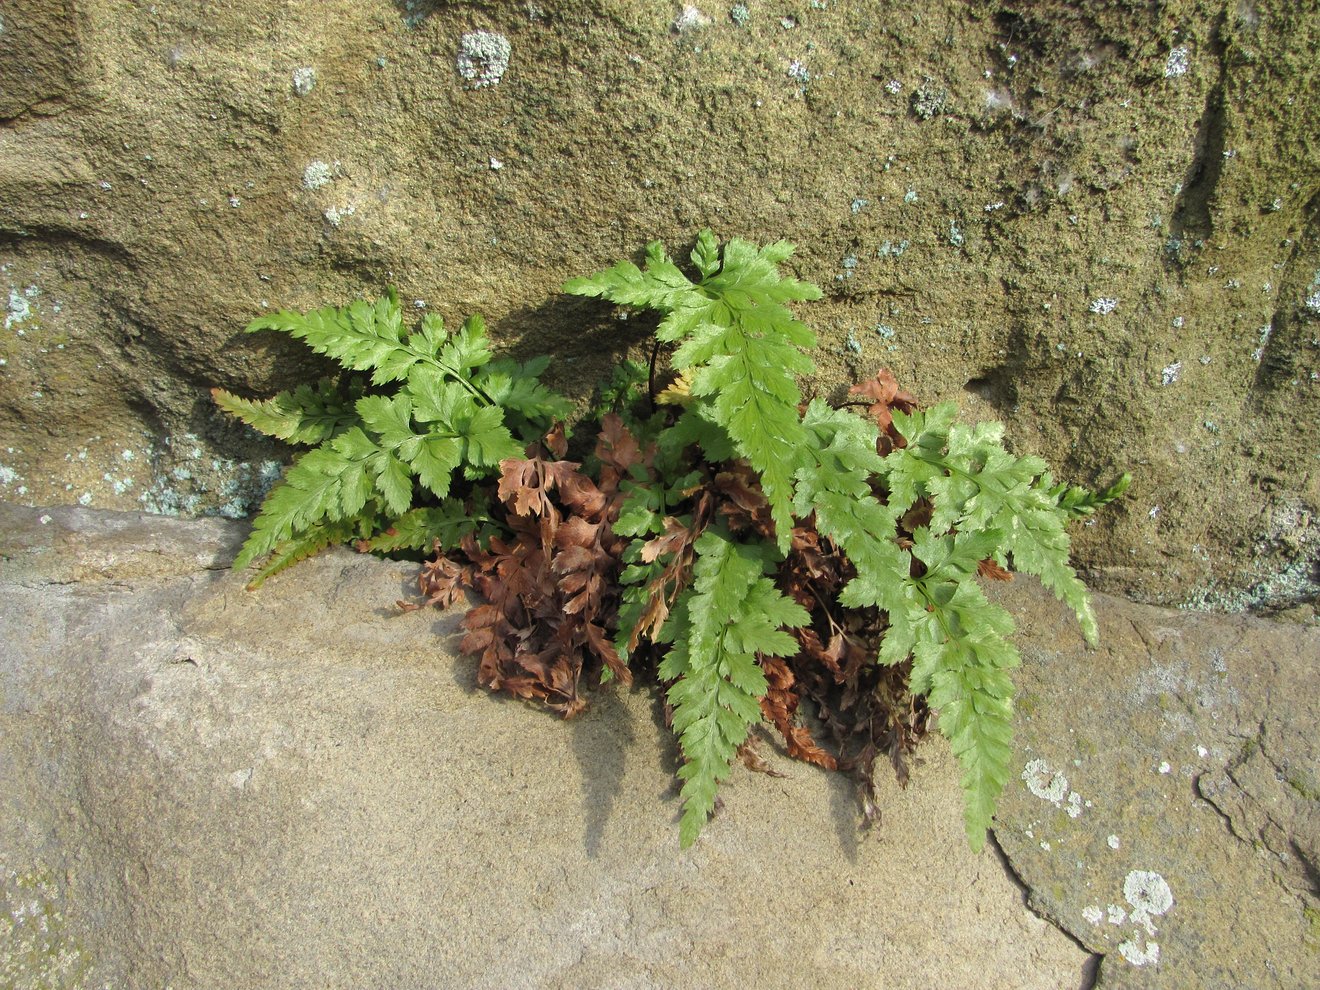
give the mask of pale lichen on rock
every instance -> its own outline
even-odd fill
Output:
[[[1172,48],[1167,57],[1164,69],[1165,78],[1176,78],[1186,74],[1190,65],[1190,56],[1188,48],[1184,46]]]
[[[459,50],[456,56],[456,68],[468,89],[478,89],[498,85],[508,67],[511,56],[511,43],[503,34],[481,30],[464,34],[461,39]]]
[[[304,168],[302,183],[304,188],[309,191],[313,191],[326,185],[334,179],[334,167],[321,160],[313,160]]]
[[[316,68],[305,66],[293,70],[291,79],[292,89],[299,96],[306,96],[314,89],[317,78]]]
[[[694,5],[685,5],[674,20],[672,27],[675,32],[684,33],[706,27],[711,23],[711,19]]]
[[[1134,966],[1155,965],[1159,960],[1160,952],[1158,943],[1151,941],[1142,940],[1138,937],[1137,939],[1126,940],[1118,945],[1119,955],[1126,961]]]
[[[78,940],[69,934],[64,911],[65,893],[46,869],[39,868],[23,872],[7,869],[0,879],[0,911],[4,912],[0,925],[0,986],[7,988],[51,988],[55,990],[86,986],[84,981],[90,974],[90,961]]]
[[[1124,897],[1132,907],[1129,917],[1135,923],[1144,925],[1152,935],[1156,931],[1150,919],[1164,914],[1175,904],[1172,892],[1164,877],[1153,871],[1135,870],[1128,873],[1124,881],[1123,889]]]
[[[1062,772],[1052,769],[1044,760],[1036,759],[1027,763],[1020,777],[1030,792],[1038,798],[1058,804],[1064,800],[1068,793],[1069,782]]]

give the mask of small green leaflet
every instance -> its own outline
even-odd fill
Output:
[[[267,497],[248,537],[234,563],[235,568],[245,568],[258,557],[273,551],[280,544],[324,521],[337,522],[353,517],[362,511],[372,490],[366,462],[374,447],[360,430],[355,427],[299,458]]]
[[[563,286],[563,291],[570,294],[605,298],[617,304],[656,309],[667,313],[682,305],[695,287],[670,260],[659,241],[648,244],[645,250],[645,270],[640,269],[633,263],[625,261],[592,276],[569,279]]]
[[[262,433],[295,444],[315,444],[327,439],[355,421],[351,399],[346,399],[339,391],[333,379],[323,378],[315,386],[304,384],[266,400],[245,399],[219,388],[211,389],[212,398],[220,408]]]
[[[521,364],[506,359],[495,361],[480,369],[474,377],[474,381],[491,402],[505,409],[505,421],[514,433],[527,442],[540,439],[546,430],[542,424],[565,420],[572,410],[571,402],[540,383],[538,377],[549,364],[549,359],[543,357]]]
[[[315,351],[337,360],[348,370],[373,371],[373,385],[396,380],[378,369],[392,367],[392,357],[401,349],[402,327],[398,295],[392,290],[374,304],[360,300],[342,308],[330,306],[304,314],[282,311],[253,320],[246,328],[249,333],[270,329],[280,330],[302,340]]]
[[[1040,485],[1062,510],[1072,518],[1089,516],[1098,508],[1107,505],[1123,496],[1131,485],[1132,477],[1129,473],[1125,473],[1110,487],[1097,493],[1080,486],[1069,486],[1064,483],[1054,485],[1051,476],[1047,473],[1041,477]]]
[[[248,590],[254,590],[275,574],[334,545],[346,542],[360,535],[361,521],[356,519],[336,522],[324,522],[314,525],[295,536],[276,545],[273,551],[247,586]]]
[[[892,411],[894,425],[907,441],[907,447],[892,451],[884,460],[882,470],[889,493],[887,503],[897,516],[901,516],[925,493],[927,484],[944,473],[939,459],[958,408],[952,403],[943,403],[928,410],[916,410],[908,415],[897,409]]]
[[[461,500],[451,498],[443,501],[440,506],[412,509],[392,520],[384,531],[360,541],[359,549],[375,552],[391,552],[401,550],[430,550],[435,540],[439,540],[442,547],[451,548],[458,546],[463,535],[477,530],[480,523],[489,519],[484,513],[472,513]]]

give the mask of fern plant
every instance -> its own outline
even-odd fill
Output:
[[[359,540],[364,549],[386,551],[429,548],[436,539],[450,548],[488,519],[479,489],[474,489],[476,501],[452,496],[456,474],[471,482],[496,475],[501,460],[522,455],[523,446],[566,415],[570,403],[538,382],[548,359],[520,365],[508,360],[494,361],[481,317],[472,315],[455,334],[446,331],[441,317],[427,313],[416,332],[405,333],[398,294],[391,288],[383,298],[301,314],[282,311],[252,321],[246,331],[279,330],[303,341],[316,352],[338,361],[349,375],[339,384],[329,378],[261,400],[245,399],[217,387],[211,394],[220,408],[262,432],[293,444],[315,445],[297,458],[266,498],[234,565],[239,569],[265,559],[250,586],[332,544]]]
[[[1126,482],[1096,497],[1082,489],[1056,490],[1039,458],[1015,458],[1003,449],[1001,425],[956,426],[953,404],[891,417],[903,442],[882,458],[876,424],[815,399],[805,407],[794,377],[815,371],[806,353],[815,338],[784,304],[819,297],[817,287],[778,274],[793,249],[784,241],[760,249],[735,238],[721,252],[710,230],[700,233],[690,258],[699,278],[687,278],[657,242],[647,246],[643,268],[627,262],[566,284],[565,291],[660,311],[658,342],[677,345],[670,362],[687,385],[683,414],[658,432],[657,484],[634,487],[615,530],[632,538],[617,645],[626,652],[648,638],[665,652],[659,675],[674,682],[667,692],[684,759],[682,843],[692,843],[713,806],[715,789],[761,712],[767,686],[755,660],[796,654],[800,644],[786,631],[805,628],[810,617],[766,576],[784,563],[797,526],[806,520],[844,552],[856,572],[837,597],[845,609],[879,609],[888,623],[874,661],[887,666],[911,662],[911,692],[926,697],[962,766],[968,840],[979,850],[1010,769],[1013,685],[1008,672],[1020,662],[1010,640],[1013,620],[984,596],[974,580],[986,560],[1034,574],[1074,609],[1089,642],[1097,631],[1085,589],[1068,562],[1067,517],[1117,497]],[[770,512],[769,539],[740,543],[720,524],[668,517],[694,483],[693,464],[722,462],[741,457],[754,470]],[[930,519],[905,537],[900,521],[920,502]],[[675,527],[694,537],[685,544],[663,539]],[[692,556],[687,575],[673,566],[681,552]],[[674,601],[662,625],[657,602]]]
[[[1098,634],[1086,591],[1070,564],[1065,523],[1121,496],[1128,478],[1099,493],[1055,483],[1040,459],[1007,453],[1000,424],[961,425],[951,403],[923,410],[884,372],[853,390],[869,398],[865,414],[802,396],[797,379],[812,374],[815,336],[788,306],[820,297],[819,288],[780,273],[793,248],[783,241],[762,248],[736,238],[721,246],[707,229],[696,238],[689,277],[657,242],[647,246],[641,268],[629,261],[565,284],[565,292],[661,313],[651,368],[625,362],[589,413],[600,427],[595,452],[584,464],[566,460],[566,401],[538,382],[547,362],[494,361],[479,316],[451,334],[434,315],[406,334],[397,296],[302,314],[278,312],[247,327],[287,332],[343,366],[345,374],[256,401],[213,389],[220,407],[269,435],[306,447],[265,501],[235,566],[264,562],[253,583],[328,545],[353,540],[362,550],[438,549],[418,580],[428,602],[447,607],[471,590],[486,600],[465,616],[463,650],[479,660],[478,681],[572,716],[585,705],[578,687],[633,679],[629,665],[644,654],[655,661],[682,754],[680,842],[695,842],[737,757],[756,766],[750,730],[764,719],[780,730],[790,754],[828,768],[854,768],[867,783],[877,753],[886,750],[897,769],[933,713],[962,765],[967,839],[979,850],[1011,767],[1013,619],[983,595],[977,577],[1006,579],[1012,568],[1036,576],[1075,612],[1088,642]],[[838,752],[829,753],[793,717],[802,698],[812,698]],[[654,366],[661,347],[669,351],[668,386],[658,391]]]

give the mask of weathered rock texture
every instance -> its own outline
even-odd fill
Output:
[[[565,277],[591,272],[658,237],[679,250],[706,224],[725,237],[798,242],[797,272],[828,292],[803,314],[822,334],[817,391],[830,392],[887,364],[924,399],[959,398],[972,414],[1006,419],[1011,436],[1081,482],[1104,483],[1129,467],[1137,476],[1133,497],[1077,540],[1092,582],[1153,600],[1288,606],[1316,593],[1320,339],[1320,7],[1315,0],[856,4],[715,5],[675,28],[679,5],[598,0],[543,4],[388,3],[384,0],[127,4],[103,0],[33,0],[5,7],[0,34],[0,290],[8,305],[0,346],[0,490],[8,499],[240,514],[277,472],[280,453],[221,420],[205,396],[210,384],[265,395],[317,370],[289,341],[242,337],[241,326],[270,307],[306,308],[378,292],[389,282],[453,321],[480,309],[507,348],[555,354],[557,383],[582,398],[615,358],[638,351],[647,329],[556,292]],[[509,45],[466,43],[465,33],[499,34]]]
[[[992,849],[974,857],[962,837],[958,769],[940,740],[922,746],[907,790],[881,776],[879,830],[860,836],[852,790],[842,779],[762,751],[783,779],[738,770],[723,789],[724,807],[690,851],[677,850],[674,748],[652,691],[600,692],[585,715],[570,723],[477,690],[472,663],[455,656],[455,614],[394,611],[393,599],[410,593],[414,568],[336,551],[295,567],[252,595],[228,569],[243,527],[221,520],[184,521],[65,508],[33,510],[0,503],[0,905],[0,985],[22,987],[713,987],[1144,987],[1201,990],[1304,987],[1320,953],[1320,789],[1316,777],[1320,633],[1295,624],[1179,613],[1097,596],[1102,648],[1085,650],[1065,609],[1027,580],[998,591],[1019,622],[1018,779],[1009,783],[994,832],[1011,871]],[[1025,910],[1017,878],[1033,908],[1077,941]]]
[[[241,527],[221,521],[184,522],[68,509],[32,510],[0,505],[0,801],[0,987],[344,988],[867,987],[1067,988],[1083,986],[1089,955],[1025,907],[1021,892],[992,851],[974,857],[963,839],[957,766],[942,746],[929,746],[906,792],[882,780],[883,828],[863,840],[847,783],[762,749],[782,779],[738,771],[724,789],[725,808],[690,851],[678,851],[674,747],[652,692],[601,693],[586,714],[570,723],[476,689],[473,665],[454,656],[456,616],[394,610],[416,569],[335,551],[274,578],[254,595],[221,566],[233,555]]]
[[[1100,649],[1085,651],[1065,612],[1048,606],[1024,581],[1002,599],[1018,618],[1024,665],[1019,675],[1018,734],[1021,773],[1001,802],[995,834],[1038,909],[1103,958],[1099,987],[1284,988],[1312,985],[1320,960],[1320,685],[1320,633],[1314,628],[1242,617],[1214,618],[1100,599]]]

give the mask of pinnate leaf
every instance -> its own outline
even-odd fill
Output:
[[[474,531],[487,516],[484,512],[472,510],[458,499],[449,498],[443,501],[439,506],[411,509],[391,521],[385,530],[357,542],[358,549],[365,552],[387,552],[430,549],[438,540],[441,547],[448,549],[458,546],[463,536]]]
[[[270,577],[305,559],[310,557],[333,545],[346,542],[358,534],[359,520],[342,520],[337,522],[326,521],[312,526],[292,537],[277,544],[256,574],[247,584],[247,590],[256,590]]]
[[[640,269],[633,263],[625,261],[589,277],[579,277],[568,280],[562,288],[566,293],[604,298],[621,305],[652,308],[667,312],[675,308],[691,293],[693,285],[669,258],[660,242],[652,242],[645,248],[645,269]]]
[[[322,541],[329,523],[353,522],[355,536],[366,538],[377,529],[377,513],[401,520],[414,509],[416,481],[427,495],[442,500],[449,496],[456,472],[473,481],[496,474],[500,461],[523,453],[509,428],[511,420],[522,432],[543,431],[569,407],[566,400],[543,387],[536,378],[546,362],[504,363],[490,370],[491,352],[481,317],[469,317],[457,333],[448,334],[440,317],[428,313],[419,330],[405,337],[398,295],[392,290],[375,302],[360,301],[301,314],[283,311],[252,321],[247,330],[277,329],[305,342],[314,350],[339,361],[349,372],[369,372],[371,383],[388,390],[362,396],[360,386],[350,386],[351,405],[327,379],[314,388],[305,386],[263,401],[241,399],[221,389],[213,393],[221,408],[273,436],[319,446],[300,457],[266,499],[235,565],[243,567],[287,544],[306,557],[306,548]],[[366,540],[372,546],[386,547],[389,540]],[[407,529],[424,517],[410,517]]]
[[[645,270],[625,262],[589,278],[572,280],[564,286],[569,293],[599,296],[621,304],[647,306],[665,314],[656,334],[661,342],[680,342],[671,362],[679,372],[694,369],[690,394],[703,402],[688,426],[707,420],[725,432],[738,452],[758,471],[775,526],[780,553],[788,551],[791,530],[794,475],[803,462],[806,437],[798,411],[801,398],[794,376],[813,373],[815,365],[801,350],[814,345],[815,335],[788,310],[785,303],[819,298],[819,288],[779,274],[778,266],[792,254],[792,246],[782,241],[762,248],[736,238],[725,244],[721,258],[710,230],[700,233],[692,258],[702,276],[696,284],[683,275],[658,243],[648,246]],[[707,451],[710,460],[722,459]]]
[[[981,848],[999,795],[1010,774],[1013,685],[1008,671],[1020,664],[1019,655],[1008,639],[1014,630],[1010,615],[988,602],[975,582],[961,575],[966,560],[976,553],[974,537],[961,547],[948,536],[924,538],[916,550],[940,562],[921,579],[912,581],[916,606],[904,616],[912,635],[913,662],[911,691],[926,695],[929,706],[939,714],[938,725],[963,767],[964,816],[969,842],[975,851]]]
[[[220,408],[263,433],[294,444],[316,444],[332,436],[341,429],[355,422],[353,407],[339,392],[332,378],[323,378],[314,386],[304,384],[265,400],[245,399],[217,387],[211,390],[212,398]]]
[[[781,628],[808,624],[810,617],[803,608],[781,594],[764,573],[771,559],[764,545],[740,545],[721,532],[708,528],[697,541],[693,583],[672,612],[663,638],[673,642],[660,667],[661,678],[674,681],[666,696],[674,709],[673,726],[686,762],[678,774],[684,782],[681,793],[684,808],[680,826],[680,844],[691,845],[713,809],[717,784],[727,777],[736,752],[761,716],[760,700],[767,691],[767,681],[756,661],[757,652],[776,655],[796,653],[796,641]]]

